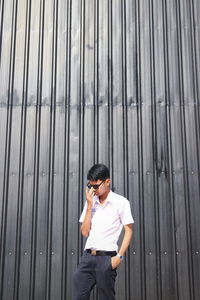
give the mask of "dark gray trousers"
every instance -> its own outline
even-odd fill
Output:
[[[81,258],[80,263],[77,268],[77,269],[73,275],[73,300],[90,300],[90,293],[95,285],[96,284],[98,292],[98,300],[115,300],[115,281],[117,273],[116,269],[112,269],[111,262],[111,256],[93,256],[89,253],[84,252],[83,256]]]

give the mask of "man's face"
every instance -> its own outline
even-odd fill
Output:
[[[94,195],[98,196],[102,196],[105,192],[106,194],[110,188],[110,179],[106,179],[106,180],[89,181],[88,183],[92,186],[94,191]]]

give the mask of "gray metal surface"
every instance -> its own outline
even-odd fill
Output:
[[[0,0],[0,221],[0,300],[71,300],[71,277],[85,245],[79,231],[78,219],[83,206],[87,170],[94,162],[103,162],[111,168],[113,189],[130,200],[135,221],[133,241],[124,263],[120,265],[116,287],[118,300],[200,300],[200,153],[200,98],[200,0],[15,0]],[[97,300],[96,290],[90,298]]]

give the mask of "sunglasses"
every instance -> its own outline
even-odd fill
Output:
[[[90,190],[93,186],[93,189],[97,190],[101,185],[104,181],[104,180],[99,184],[95,184],[93,185],[89,183],[88,182],[87,186]]]

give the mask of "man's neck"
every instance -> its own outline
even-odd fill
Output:
[[[104,204],[110,191],[110,188],[108,191],[101,196],[99,198],[99,202],[102,204]]]

